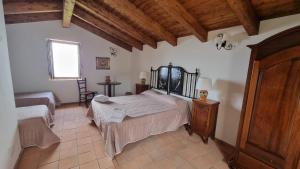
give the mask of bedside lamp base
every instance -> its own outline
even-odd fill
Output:
[[[141,79],[141,84],[145,85],[146,81],[146,79]]]
[[[199,97],[199,101],[202,102],[206,102],[208,94],[208,91],[206,90],[200,90]]]

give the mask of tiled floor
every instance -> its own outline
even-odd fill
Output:
[[[19,163],[18,169],[228,169],[227,165],[223,161],[223,157],[214,142],[210,141],[206,146],[197,135],[189,136],[185,130],[181,128],[177,131],[150,137],[144,140],[126,146],[125,150],[113,160],[108,159],[105,155],[103,141],[96,129],[85,116],[86,108],[75,106],[61,108],[56,110],[55,123],[53,129],[61,138],[61,143],[50,147],[46,149],[32,148],[25,149]]]

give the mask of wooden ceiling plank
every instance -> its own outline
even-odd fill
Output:
[[[143,48],[143,44],[135,39],[125,34],[112,26],[93,16],[81,9],[77,8],[75,8],[73,14],[75,16],[80,19],[85,21],[90,24],[93,25],[99,29],[124,42],[131,46],[132,46],[140,50],[144,49]]]
[[[184,27],[194,34],[197,38],[203,42],[205,42],[207,41],[208,31],[201,25],[199,23],[180,3],[176,0],[155,0],[156,3],[160,5],[163,9],[181,24],[185,26]]]
[[[254,35],[258,34],[259,28],[259,20],[255,13],[255,12],[249,0],[226,0],[228,4],[233,11],[239,19],[241,23],[245,29],[249,36],[250,35]]]
[[[55,1],[49,2],[50,1],[32,2],[28,1],[28,2],[17,1],[13,1],[11,2],[5,2],[3,3],[4,13],[6,15],[22,14],[26,14],[31,13],[29,14],[38,13],[46,13],[55,12],[55,13],[63,11],[62,10],[62,3],[57,2],[59,1]]]
[[[68,28],[66,27],[70,27],[71,23],[71,19],[72,17],[75,4],[75,0],[64,0],[63,18],[63,27]]]
[[[85,2],[87,1],[80,0],[76,0],[76,5],[81,8],[92,14],[97,17],[109,24],[112,25],[122,31],[131,36],[144,43],[149,45],[150,46],[155,49],[157,48],[157,44],[154,39],[137,30],[121,19],[105,9],[102,6],[93,4],[91,2],[89,3]]]
[[[123,48],[124,49],[129,51],[132,52],[132,46],[129,45],[123,42],[118,39],[115,38],[101,30],[80,19],[81,18],[73,17],[74,18],[70,21],[74,24],[90,32],[95,34],[112,43]]]
[[[149,32],[152,32],[168,42],[172,45],[175,46],[177,45],[177,38],[163,27],[157,22],[150,17],[144,14],[144,12],[136,7],[136,6],[127,0],[103,0],[104,3],[112,8],[118,12],[122,15],[125,16],[144,29]]]

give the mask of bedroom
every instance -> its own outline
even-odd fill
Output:
[[[262,168],[299,169],[300,146],[299,126],[299,88],[295,85],[286,90],[288,101],[274,102],[283,98],[271,93],[260,107],[277,114],[276,118],[267,113],[258,117],[259,123],[252,124],[254,135],[248,138],[243,125],[247,125],[248,97],[254,97],[255,91],[251,86],[252,76],[249,68],[258,66],[249,59],[255,55],[263,55],[273,49],[277,52],[289,49],[293,46],[299,46],[300,1],[284,0],[275,1],[259,0],[244,1],[232,0],[223,1],[155,0],[144,1],[138,0],[105,0],[96,2],[81,0],[50,1],[4,0],[1,4],[1,31],[0,44],[1,48],[0,85],[0,144],[0,169],[25,168],[29,169],[48,168],[89,168],[93,169],[116,168],[203,168],[212,168],[219,169],[232,167],[251,169]],[[53,60],[55,51],[50,44],[58,42],[65,45],[72,44],[79,51],[73,55],[78,59],[74,67],[76,76],[87,80],[87,90],[98,92],[94,95],[110,95],[117,96],[107,98],[112,102],[118,102],[118,98],[132,99],[140,110],[144,103],[150,114],[137,118],[133,116],[131,122],[126,118],[120,123],[112,122],[123,127],[103,137],[102,125],[92,123],[86,115],[88,111],[84,102],[78,107],[79,95],[77,79],[57,78],[49,65]],[[49,116],[53,115],[53,125],[44,127],[44,133],[55,134],[46,147],[25,145],[20,120],[20,107],[26,103],[48,106],[43,106]],[[195,99],[198,105],[199,89],[196,84],[207,77],[209,82],[208,99],[219,102],[217,116],[211,123],[215,131],[205,144],[194,127],[194,133],[190,135],[194,111],[191,99]],[[173,126],[169,133],[165,128],[153,133],[141,132],[142,136],[133,135],[134,141],[126,131],[125,122],[128,122],[128,131],[136,131],[140,128],[169,127],[172,115],[168,116],[169,120],[164,123],[157,109],[170,110],[166,102],[173,102],[174,98],[186,101],[190,112],[177,124]],[[176,94],[172,87],[171,72],[177,66],[182,67],[188,72],[193,73],[198,72],[196,79],[188,80],[185,75],[180,77],[183,81],[182,92]],[[166,83],[170,88],[159,88],[156,75],[152,74],[151,68],[157,70],[161,66],[167,66]],[[20,93],[27,93],[50,91],[54,94],[42,99],[17,98]],[[152,91],[160,91],[164,95],[155,96],[155,100],[148,100],[134,94],[149,89],[149,84]],[[135,125],[132,121],[145,117],[156,117],[157,121],[151,126],[141,120]],[[291,108],[286,111],[295,112],[293,115],[281,113],[276,106],[288,103]],[[280,86],[266,89],[275,90],[288,80],[280,76],[271,86]],[[122,128],[125,140],[109,140],[106,136],[115,136]],[[100,83],[106,83],[109,76],[111,82],[121,82],[107,90]],[[282,127],[281,133],[277,133],[276,119]],[[300,73],[295,60],[296,69],[290,64],[291,71]],[[51,104],[56,101],[55,113],[51,113]],[[186,97],[186,89],[192,91],[192,98]],[[291,151],[285,152],[281,146],[288,146]],[[109,124],[104,127],[106,131],[113,126]],[[191,124],[185,130],[183,123]],[[295,75],[294,84],[300,83]],[[154,94],[146,91],[142,96]],[[187,84],[192,84],[192,89],[188,89]],[[28,122],[34,128],[38,125]],[[226,35],[223,39],[217,35]],[[276,70],[276,75],[283,71]],[[144,78],[146,85],[141,85]],[[199,125],[206,123],[201,120]],[[163,97],[162,102],[156,102]],[[128,145],[127,142],[136,142]],[[69,62],[63,64],[70,66]]]

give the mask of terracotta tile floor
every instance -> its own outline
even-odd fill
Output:
[[[214,142],[210,140],[207,145],[203,144],[200,138],[196,135],[189,136],[185,130],[181,128],[177,131],[154,136],[138,142],[127,145],[124,151],[113,160],[108,159],[105,155],[103,141],[95,126],[91,125],[89,120],[85,116],[86,108],[77,106],[67,106],[56,110],[54,132],[58,134],[61,138],[61,143],[50,147],[46,149],[41,149],[33,147],[25,149],[19,161],[18,169],[229,169],[224,161],[221,153],[218,149]]]

